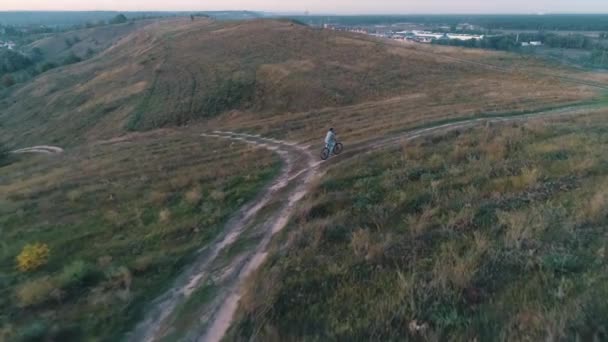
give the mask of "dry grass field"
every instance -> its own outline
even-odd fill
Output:
[[[412,122],[498,111],[532,110],[594,99],[598,94],[587,86],[569,84],[549,77],[530,74],[528,70],[550,70],[536,62],[517,59],[511,55],[477,51],[464,53],[445,48],[428,53],[429,48],[395,44],[360,35],[315,29],[286,21],[217,22],[203,19],[195,21],[175,19],[148,24],[125,37],[97,56],[83,62],[49,71],[0,100],[0,141],[15,146],[49,143],[74,146],[83,142],[111,138],[122,132],[148,130],[169,126],[202,123],[209,128],[219,116],[221,127],[241,127],[267,133],[275,129],[291,132],[300,141],[301,125],[323,131],[327,123],[344,124],[342,133],[352,131],[352,136],[365,135],[384,127],[408,126]],[[444,56],[457,56],[493,62],[500,56],[524,71],[507,73],[451,59]],[[369,121],[373,117],[380,125],[367,132],[354,130],[370,128]],[[561,69],[562,73],[578,76],[578,71]]]
[[[187,265],[197,251],[215,238],[222,230],[224,222],[241,206],[256,196],[258,190],[278,172],[280,162],[271,152],[253,149],[247,145],[204,139],[194,132],[165,131],[135,135],[109,142],[81,146],[67,151],[64,155],[42,156],[24,155],[8,166],[0,167],[0,285],[0,341],[30,340],[81,341],[85,339],[116,340],[139,319],[146,304],[170,286],[174,277]]]
[[[134,328],[152,299],[167,291],[175,278],[201,249],[223,233],[224,224],[280,172],[279,156],[238,143],[201,137],[199,133],[217,130],[255,133],[300,144],[284,144],[284,156],[297,149],[300,157],[315,151],[328,127],[334,126],[347,149],[343,161],[334,158],[322,167],[327,172],[310,191],[286,230],[275,240],[268,261],[251,281],[229,340],[325,340],[476,339],[605,338],[601,330],[608,313],[605,282],[606,166],[606,112],[584,118],[483,127],[431,137],[373,154],[356,154],[347,150],[356,145],[362,150],[379,137],[453,120],[576,108],[597,110],[606,103],[605,93],[584,82],[604,82],[605,76],[545,64],[506,53],[393,43],[355,34],[315,29],[289,21],[222,22],[190,18],[155,21],[73,33],[79,37],[70,49],[85,49],[99,39],[102,52],[85,61],[47,71],[29,82],[9,89],[0,100],[0,150],[41,144],[65,147],[65,154],[7,156],[0,154],[0,340],[118,340]],[[178,314],[173,336],[187,336],[185,328],[198,324],[199,306],[213,294],[202,286]],[[33,44],[54,54],[68,53],[62,35]],[[284,204],[280,197],[251,218],[256,226]],[[238,240],[226,253],[239,257],[256,241]]]
[[[608,158],[607,110],[590,116],[491,125],[421,138],[384,151],[360,155],[331,168],[301,205],[286,231],[277,238],[268,261],[250,282],[237,320],[227,340],[285,341],[290,340],[503,340],[605,340],[608,323],[606,247]]]

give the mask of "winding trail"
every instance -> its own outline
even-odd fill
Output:
[[[319,164],[306,148],[298,145],[252,135],[240,134],[229,132],[215,132],[211,134],[201,134],[205,138],[226,139],[244,142],[274,151],[282,158],[283,166],[278,177],[253,201],[241,209],[227,224],[222,235],[199,251],[194,263],[178,277],[171,289],[154,301],[145,318],[128,337],[128,341],[157,341],[176,333],[172,327],[176,308],[187,301],[200,289],[211,283],[221,290],[216,293],[213,299],[197,310],[200,314],[200,324],[196,321],[185,340],[197,340],[202,336],[203,340],[219,340],[224,334],[230,323],[240,297],[240,286],[248,275],[262,263],[266,256],[266,249],[274,233],[280,231],[286,224],[295,204],[303,197],[318,168]],[[258,242],[254,248],[230,257],[230,251],[242,238],[248,238]],[[260,220],[260,212],[264,212],[268,219]],[[205,322],[213,322],[208,328]]]
[[[602,108],[597,106],[579,106],[539,112],[525,115],[467,119],[408,131],[347,147],[347,152],[322,164],[311,152],[310,147],[249,134],[217,131],[210,134],[201,134],[203,138],[222,139],[238,141],[274,151],[283,159],[283,167],[278,177],[253,201],[245,206],[228,222],[222,235],[200,251],[195,261],[175,282],[174,286],[154,302],[146,317],[128,337],[128,341],[220,341],[230,326],[239,303],[243,287],[248,278],[266,259],[268,247],[273,236],[286,226],[298,202],[308,193],[312,181],[321,176],[325,169],[352,157],[422,137],[492,123],[496,124],[540,118],[578,115],[591,113]],[[215,289],[211,299],[198,303],[196,308],[184,318],[177,309],[192,299],[195,294],[206,288]],[[235,247],[243,244],[247,247],[235,251]]]

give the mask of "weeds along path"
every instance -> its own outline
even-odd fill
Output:
[[[11,153],[16,154],[32,153],[51,154],[63,153],[64,151],[62,148],[54,146],[40,145],[42,146],[35,146],[11,151]]]
[[[385,148],[393,146],[398,143],[410,141],[420,137],[436,134],[442,134],[447,132],[471,127],[483,124],[494,123],[505,123],[546,118],[557,118],[563,116],[570,116],[590,114],[607,108],[603,105],[593,105],[579,105],[555,109],[545,110],[524,114],[518,114],[499,116],[489,116],[485,117],[456,119],[452,121],[426,125],[426,127],[406,131],[399,133],[392,134],[386,137],[371,140],[351,146],[346,146],[345,152],[340,156],[340,160],[347,159],[361,153],[369,153],[381,148]]]
[[[222,294],[222,298],[218,300],[219,305],[215,304],[213,313],[203,313],[201,322],[206,322],[201,326],[196,328],[185,340],[190,341],[220,341],[229,327],[241,296],[240,291],[244,281],[266,258],[267,248],[270,238],[278,231],[285,227],[296,202],[303,198],[307,191],[312,176],[321,174],[325,168],[330,167],[362,153],[373,152],[379,149],[394,146],[399,143],[409,141],[421,137],[436,134],[442,134],[452,130],[462,129],[488,123],[503,123],[548,117],[579,115],[600,109],[599,107],[571,107],[516,116],[465,119],[461,121],[441,124],[425,128],[416,129],[360,144],[356,146],[346,146],[349,152],[334,158],[327,163],[318,163],[318,157],[310,159],[310,152],[308,163],[312,169],[307,171],[306,181],[300,182],[297,188],[292,193],[287,205],[283,206],[279,213],[267,217],[264,225],[267,232],[265,239],[251,251],[249,261],[227,291]],[[212,322],[207,324],[210,317]]]
[[[586,114],[602,108],[581,106],[514,116],[463,119],[456,122],[444,123],[407,131],[356,145],[348,145],[345,153],[324,163],[311,153],[308,147],[249,134],[217,131],[212,134],[202,134],[203,137],[239,141],[275,151],[282,158],[284,165],[277,179],[265,189],[259,197],[240,210],[227,224],[223,234],[215,242],[200,250],[194,263],[177,278],[173,287],[153,302],[145,318],[127,338],[130,341],[220,341],[230,326],[241,296],[243,285],[247,279],[266,259],[268,246],[273,236],[286,226],[296,205],[306,194],[313,180],[326,169],[362,153],[368,153],[421,137],[488,123],[502,123],[548,117]]]
[[[244,142],[274,151],[282,158],[283,165],[279,175],[256,199],[238,211],[227,224],[221,236],[199,251],[194,263],[177,278],[172,288],[155,300],[148,310],[144,319],[126,339],[130,341],[191,340],[219,340],[228,328],[240,297],[240,287],[246,277],[262,263],[266,256],[265,252],[272,236],[286,225],[294,206],[304,195],[318,168],[318,164],[307,149],[298,145],[251,135],[228,132],[215,132],[211,134],[202,134],[203,137]],[[182,328],[176,328],[177,325],[186,325]],[[193,307],[190,302],[197,303]],[[206,296],[210,292],[213,296]]]

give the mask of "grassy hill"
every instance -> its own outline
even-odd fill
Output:
[[[591,116],[493,125],[422,138],[372,155],[365,154],[332,167],[300,207],[286,232],[276,239],[274,249],[259,273],[249,281],[248,291],[241,302],[241,312],[227,340],[289,341],[310,340],[453,340],[457,341],[522,340],[604,340],[608,314],[606,248],[608,159],[606,153],[608,127],[605,108]]]
[[[86,61],[47,72],[0,100],[0,139],[13,145],[44,143],[75,145],[83,141],[111,137],[128,130],[146,130],[203,121],[235,111],[251,114],[254,119],[274,117],[280,119],[285,112],[309,114],[314,110],[324,110],[332,116],[334,108],[397,98],[398,107],[431,107],[439,105],[464,105],[460,109],[467,114],[504,107],[530,108],[587,99],[595,95],[582,87],[567,86],[553,80],[519,74],[506,74],[431,55],[416,48],[392,45],[365,36],[314,29],[288,21],[219,22],[205,19],[176,19],[161,21],[139,28],[99,55]],[[81,40],[72,49],[88,46],[94,38],[83,31]],[[380,106],[373,112],[394,116],[393,109]],[[65,42],[50,42],[38,42],[39,46],[64,46]],[[399,121],[408,116],[400,114],[395,118]],[[128,25],[114,30],[134,29]],[[95,35],[112,34],[97,30]],[[55,41],[64,37],[48,38]]]
[[[31,56],[36,48],[45,62],[60,65],[69,57],[74,55],[82,59],[87,59],[102,51],[106,50],[129,34],[151,23],[151,20],[141,20],[120,24],[108,25],[78,30],[69,31],[64,33],[56,34],[51,34],[46,37],[39,39],[23,48],[23,52]]]
[[[242,205],[256,196],[260,188],[273,178],[280,167],[279,159],[269,151],[253,149],[243,144],[227,144],[223,141],[201,139],[197,132],[165,130],[141,135],[135,135],[76,148],[60,156],[21,156],[11,164],[0,166],[0,234],[0,341],[33,340],[80,341],[95,337],[104,340],[117,340],[135,324],[145,306],[169,286],[174,278],[199,250],[221,234],[225,222]],[[27,252],[27,246],[46,246],[48,253]]]
[[[35,43],[42,50],[56,56],[87,50],[97,39],[100,52],[85,61],[47,71],[27,83],[12,87],[0,99],[0,145],[3,149],[53,143],[67,148],[60,156],[20,156],[0,161],[0,295],[0,339],[117,340],[140,318],[147,303],[164,291],[197,251],[220,234],[227,219],[264,186],[280,167],[276,154],[200,136],[201,130],[220,129],[252,132],[317,146],[329,124],[336,127],[349,149],[384,135],[456,118],[517,113],[576,105],[600,99],[603,94],[591,86],[550,76],[557,75],[604,82],[603,76],[554,67],[504,53],[390,43],[361,35],[314,29],[289,21],[222,22],[187,18],[70,32]],[[274,339],[400,339],[409,334],[408,325],[415,320],[430,336],[475,338],[474,329],[488,323],[488,333],[538,337],[545,323],[565,321],[592,331],[593,325],[574,309],[585,308],[604,315],[604,306],[590,307],[587,296],[606,294],[603,287],[591,292],[583,282],[603,280],[599,255],[606,197],[596,185],[604,183],[604,124],[599,115],[590,120],[471,130],[372,155],[364,155],[331,169],[312,190],[285,235],[275,241],[275,249],[245,298],[232,337]],[[526,303],[516,291],[532,299],[545,285],[553,291]],[[510,72],[486,66],[483,62],[514,68]],[[512,325],[501,326],[503,311]],[[573,310],[560,311],[560,299]],[[67,50],[66,37],[77,41]],[[494,307],[493,297],[503,306]]]

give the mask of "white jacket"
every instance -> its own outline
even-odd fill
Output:
[[[335,142],[335,133],[331,131],[328,131],[328,132],[325,139],[325,143],[328,144]]]

